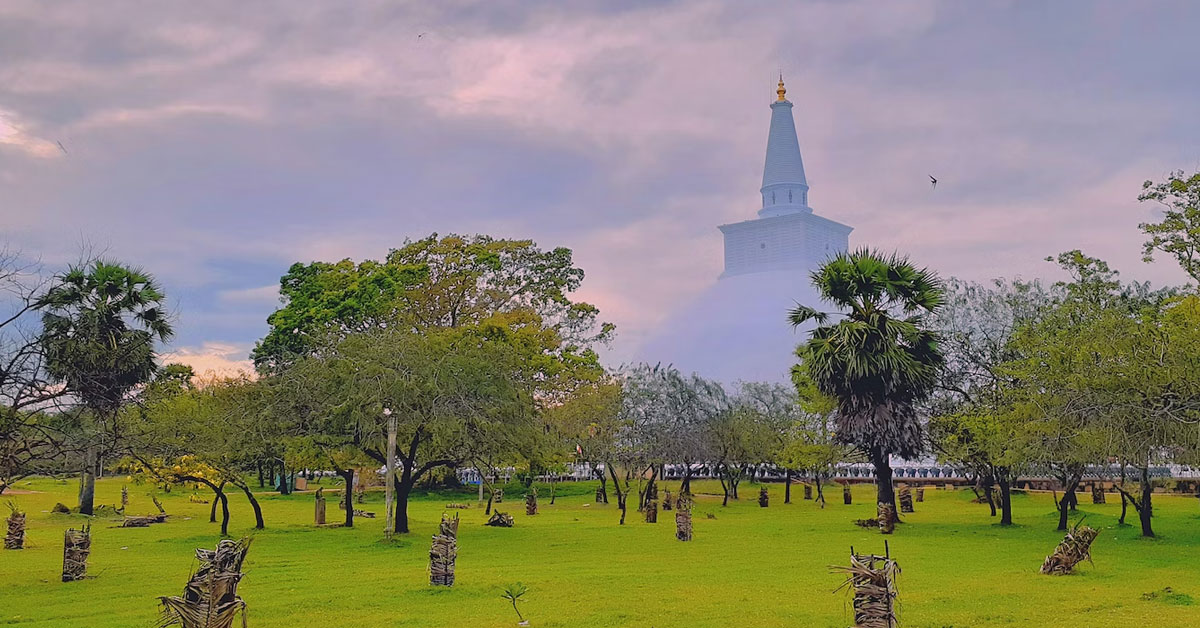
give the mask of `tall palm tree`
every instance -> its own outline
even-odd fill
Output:
[[[89,266],[71,267],[40,300],[43,327],[41,339],[45,353],[47,371],[51,378],[61,384],[89,410],[98,429],[85,436],[86,459],[80,496],[80,513],[92,514],[95,474],[102,436],[115,436],[115,417],[124,399],[133,388],[150,380],[156,370],[155,340],[166,341],[174,335],[171,323],[163,308],[165,297],[152,277],[140,270],[105,261],[95,261]]]
[[[916,406],[929,395],[944,361],[936,334],[926,329],[925,317],[941,305],[944,296],[941,279],[927,269],[915,267],[904,257],[864,249],[837,255],[811,274],[822,299],[838,311],[831,314],[798,304],[788,315],[794,327],[812,321],[818,324],[807,341],[796,350],[817,388],[837,401],[835,425],[837,440],[859,447],[868,455],[876,471],[878,504],[890,504],[896,513],[890,456],[912,457],[920,452],[923,436]]]

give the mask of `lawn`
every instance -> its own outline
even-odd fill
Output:
[[[674,627],[783,626],[844,628],[852,623],[845,592],[834,592],[841,579],[827,567],[846,563],[849,549],[882,551],[883,536],[851,525],[851,519],[872,516],[871,486],[856,487],[853,506],[832,503],[823,511],[794,491],[795,504],[783,505],[783,486],[773,484],[769,509],[756,504],[757,487],[745,485],[743,500],[722,508],[716,495],[697,498],[694,542],[675,541],[673,513],[661,513],[659,524],[646,524],[632,511],[628,525],[618,527],[616,506],[590,504],[590,485],[572,485],[553,507],[543,495],[540,515],[527,518],[514,486],[502,508],[516,516],[514,529],[485,528],[482,509],[462,511],[456,585],[451,589],[429,587],[427,569],[430,536],[447,500],[475,502],[470,494],[425,496],[410,505],[414,532],[390,544],[382,539],[382,519],[360,520],[354,529],[312,527],[312,493],[261,496],[268,529],[255,532],[250,510],[241,495],[231,495],[231,534],[254,536],[240,590],[249,607],[249,625],[255,628],[319,626],[346,628],[469,626],[475,628],[514,626],[517,618],[499,595],[500,586],[520,580],[530,587],[521,609],[534,627]],[[1084,563],[1075,576],[1053,577],[1037,574],[1041,561],[1060,539],[1050,495],[1020,495],[1015,498],[1016,527],[1000,528],[967,491],[926,490],[926,499],[888,541],[903,571],[899,581],[903,626],[934,628],[996,626],[1179,627],[1200,625],[1200,506],[1195,498],[1155,496],[1157,540],[1140,539],[1137,527],[1116,527],[1120,500],[1103,506],[1083,505],[1079,514],[1103,530],[1093,549],[1095,565]],[[42,479],[16,486],[32,492],[4,496],[29,512],[28,550],[0,552],[0,625],[105,628],[151,626],[157,617],[157,595],[178,595],[193,565],[193,548],[215,544],[219,527],[208,522],[208,506],[189,502],[189,490],[162,495],[170,522],[145,528],[119,529],[106,519],[94,521],[90,580],[61,584],[62,532],[85,518],[48,512],[57,500],[72,506],[76,483]],[[130,486],[130,514],[153,512],[147,486]],[[118,503],[122,480],[106,478],[97,484],[97,503]],[[382,513],[381,494],[370,495],[364,508]],[[335,494],[329,500],[330,520],[338,520]],[[716,485],[700,484],[697,490],[715,492]]]

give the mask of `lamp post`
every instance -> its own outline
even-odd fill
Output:
[[[387,439],[387,461],[385,479],[386,522],[385,527],[385,538],[390,540],[393,534],[395,518],[394,507],[394,477],[396,460],[395,451],[397,436],[397,419],[390,408],[385,407],[382,412],[387,419],[388,430]]]

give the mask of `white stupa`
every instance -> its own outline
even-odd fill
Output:
[[[794,347],[806,337],[806,330],[792,329],[786,314],[797,303],[821,307],[809,274],[831,255],[847,250],[850,227],[815,214],[808,204],[808,187],[792,113],[793,104],[787,100],[782,77],[777,88],[778,99],[773,104],[761,192],[762,205],[757,218],[718,227],[724,235],[724,270],[718,281],[691,303],[681,307],[637,353],[640,361],[670,363],[683,370],[728,383],[739,381],[785,381],[794,360]]]

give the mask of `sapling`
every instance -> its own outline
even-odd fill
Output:
[[[527,593],[528,589],[523,583],[519,582],[508,586],[502,591],[501,598],[509,600],[518,616],[520,626],[528,626],[529,623],[520,612],[517,605],[519,599]]]

